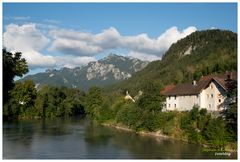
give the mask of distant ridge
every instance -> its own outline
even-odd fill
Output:
[[[142,61],[138,59],[126,57],[114,54],[111,54],[106,57],[98,61],[88,63],[88,65],[71,69],[65,67],[59,70],[53,69],[48,69],[42,73],[38,73],[34,75],[29,75],[18,81],[22,81],[30,79],[34,81],[34,82],[38,88],[42,87],[44,85],[59,86],[63,86],[82,89],[82,90],[86,90],[92,86],[98,86],[102,87],[108,85],[130,78],[132,74],[144,68],[148,63],[147,61]]]

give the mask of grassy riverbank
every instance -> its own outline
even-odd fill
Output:
[[[112,127],[112,128],[124,131],[131,132],[137,134],[141,136],[145,136],[152,137],[157,139],[161,138],[162,139],[167,139],[178,140],[180,141],[189,143],[190,142],[186,139],[182,138],[177,138],[163,134],[161,130],[153,132],[147,131],[141,130],[143,131],[137,131],[129,128],[129,127],[119,124],[113,123],[109,123],[109,122],[107,123],[101,123],[101,125],[108,127]],[[219,152],[225,151],[233,153],[236,153],[237,151],[237,142],[227,142],[224,149],[217,149],[214,147],[210,145],[204,144],[199,144],[203,146],[203,151],[206,152]]]

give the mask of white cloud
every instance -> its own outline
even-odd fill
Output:
[[[157,38],[157,42],[159,49],[159,53],[160,51],[163,55],[163,51],[164,53],[171,45],[171,44],[175,43],[179,40],[189,35],[197,30],[196,27],[191,26],[187,28],[182,31],[180,31],[176,28],[178,27],[172,27],[167,30],[161,35]]]
[[[9,50],[26,51],[31,50],[35,50],[37,51],[42,49],[48,44],[50,40],[45,36],[38,30],[36,28],[36,24],[25,24],[21,26],[14,24],[10,24],[6,26],[6,31],[3,35],[3,45]]]
[[[71,39],[76,40],[91,41],[92,41],[92,38],[91,33],[85,32],[79,32],[69,29],[70,30],[64,29],[57,29],[49,31],[49,35],[55,39],[56,41],[59,38]]]
[[[62,56],[58,56],[44,55],[36,51],[32,50],[26,52],[22,52],[22,57],[26,59],[28,64],[31,69],[40,68],[52,68],[65,67],[72,68],[81,66],[86,64],[92,61],[96,61],[97,60],[93,57],[85,57],[77,56],[79,57],[68,55]],[[13,52],[18,52],[16,51],[10,51]]]
[[[37,28],[38,25],[34,24],[26,24],[21,26],[14,24],[10,24],[6,26],[6,31],[3,35],[3,43],[7,50],[14,52],[19,51],[23,52],[22,53],[22,57],[26,59],[30,68],[62,67],[62,66],[69,67],[73,67],[80,66],[94,60],[96,59],[92,57],[84,57],[78,56],[78,57],[70,55],[60,56],[45,55],[40,52],[43,49],[50,43],[50,39],[49,39],[39,30]],[[69,43],[73,43],[71,42],[66,42]]]
[[[95,61],[97,60],[93,57],[89,57],[83,56],[84,57],[78,56],[80,57],[72,56],[57,56],[59,57],[55,57],[56,63],[57,61],[57,66],[60,67],[66,67],[71,68],[78,67],[84,65],[85,65],[90,62]]]
[[[60,29],[51,30],[50,34],[54,39],[54,40],[49,50],[53,51],[57,51],[65,54],[70,53],[76,55],[92,56],[110,49],[122,48],[131,51],[135,53],[136,56],[140,56],[139,53],[143,54],[147,57],[148,55],[150,60],[154,57],[151,56],[153,55],[157,56],[154,58],[160,58],[164,53],[172,44],[185,37],[198,29],[194,27],[190,26],[182,31],[178,31],[177,27],[172,27],[165,31],[165,32],[155,39],[150,37],[145,33],[134,36],[122,36],[113,26],[108,29],[104,30],[100,33],[94,34],[87,32],[76,31],[72,30]]]
[[[59,51],[65,54],[67,54],[82,55],[86,56],[87,55],[96,55],[96,54],[101,52],[104,50],[101,47],[87,42],[88,41],[80,41],[72,39],[63,38],[59,38],[54,41],[53,41],[52,45],[49,49],[49,50],[54,51]]]
[[[155,55],[148,54],[136,52],[130,51],[127,55],[132,57],[137,58],[141,60],[148,61],[152,61],[159,60],[162,58]]]
[[[30,50],[22,52],[22,57],[26,59],[28,64],[30,67],[31,68],[39,68],[46,67],[50,68],[48,67],[53,67],[57,65],[57,61],[53,56],[49,55],[44,55],[34,50]]]
[[[122,37],[119,33],[114,27],[110,27],[109,29],[103,31],[103,32],[92,36],[93,38],[93,43],[99,46],[105,50],[105,49],[118,48],[116,47],[120,46],[120,42],[122,38]]]
[[[159,54],[159,48],[155,39],[150,39],[147,34],[139,34],[141,35],[133,36],[127,36],[122,38],[121,45],[124,49],[125,48],[138,52],[143,53],[149,53],[154,54],[158,52]]]
[[[121,37],[117,30],[112,27],[98,34],[94,35],[90,33],[86,32],[80,32],[71,30],[61,29],[52,30],[48,33],[54,38],[54,40],[49,50],[52,51],[58,51],[64,53],[68,53],[76,55],[91,56],[96,55],[108,49],[110,49],[118,47],[121,39]]]
[[[47,26],[43,24],[38,24],[30,23],[22,25],[10,24],[6,26],[6,30],[3,35],[3,45],[9,50],[21,51],[31,67],[55,67],[62,66],[73,67],[82,65],[95,60],[94,56],[105,52],[117,49],[122,49],[130,52],[126,55],[141,59],[151,61],[160,59],[166,50],[174,43],[197,30],[196,28],[191,26],[181,31],[176,27],[172,27],[167,30],[156,38],[151,38],[145,33],[133,36],[124,36],[119,33],[118,30],[112,27],[96,34],[84,31],[78,31],[67,29],[60,29],[53,25]],[[54,56],[50,54],[54,52]],[[60,52],[64,55],[59,55]]]

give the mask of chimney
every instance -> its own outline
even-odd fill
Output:
[[[232,79],[232,71],[226,71],[226,74],[225,74],[227,77],[227,79]]]
[[[229,74],[227,74],[227,79],[231,79],[231,75]]]
[[[193,85],[196,86],[197,85],[196,80],[193,80]]]

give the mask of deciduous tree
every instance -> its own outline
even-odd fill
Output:
[[[28,66],[26,60],[23,58],[21,58],[22,54],[21,52],[17,52],[14,54],[10,52],[9,52],[5,49],[1,50],[3,51],[3,104],[4,104],[8,101],[9,97],[9,91],[13,89],[14,85],[14,77],[17,76],[21,77],[28,72]]]

